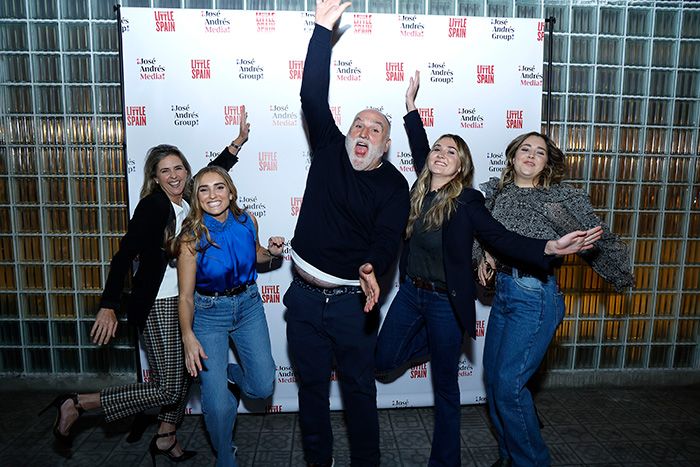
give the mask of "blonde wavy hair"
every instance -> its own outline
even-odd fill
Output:
[[[171,244],[169,248],[170,254],[176,257],[179,253],[182,245],[185,244],[193,251],[202,251],[206,249],[210,246],[217,246],[215,242],[211,239],[210,233],[203,220],[205,211],[203,208],[198,196],[198,192],[202,181],[203,176],[209,173],[216,173],[222,178],[232,197],[229,206],[230,215],[233,215],[237,222],[241,222],[240,217],[246,211],[237,205],[237,190],[230,176],[226,170],[217,166],[209,166],[200,170],[193,178],[193,194],[190,204],[191,209],[183,222],[180,234],[177,237]],[[198,244],[202,238],[206,238],[207,242],[207,246],[201,247]]]
[[[457,199],[464,189],[472,186],[472,182],[474,170],[471,153],[467,144],[460,136],[452,134],[444,134],[436,140],[432,147],[444,138],[450,138],[454,141],[460,163],[459,171],[449,182],[439,189],[431,206],[426,213],[423,225],[425,231],[438,229],[449,219],[456,209]],[[411,191],[410,210],[406,233],[406,238],[410,238],[413,233],[415,223],[421,215],[425,198],[430,191],[432,176],[426,159],[426,163]]]
[[[502,171],[499,183],[499,190],[510,183],[514,183],[515,177],[514,160],[518,150],[525,140],[531,136],[536,136],[541,138],[545,141],[547,152],[547,163],[537,178],[535,185],[536,187],[547,188],[554,184],[558,184],[563,180],[566,169],[565,157],[563,153],[549,137],[536,131],[532,131],[518,136],[509,143],[506,149],[506,165]]]

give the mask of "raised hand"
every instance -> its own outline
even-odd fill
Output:
[[[248,140],[249,136],[250,129],[250,125],[247,120],[247,114],[245,105],[241,105],[240,111],[241,115],[239,129],[239,134],[235,141],[237,144],[242,145]]]
[[[315,21],[317,24],[329,30],[332,30],[333,26],[345,10],[351,6],[351,2],[347,2],[341,3],[340,0],[317,0],[316,4]]]
[[[415,99],[419,88],[420,82],[420,72],[416,69],[414,77],[409,77],[409,85],[406,91],[406,108],[408,112],[416,110]]]

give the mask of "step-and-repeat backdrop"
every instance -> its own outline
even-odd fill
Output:
[[[313,12],[297,12],[122,8],[123,64],[129,196],[132,212],[138,202],[146,150],[160,143],[175,144],[185,153],[195,173],[237,136],[242,104],[246,107],[252,131],[231,174],[239,192],[239,202],[258,218],[263,245],[271,234],[291,239],[303,197],[310,156],[300,108],[299,92],[308,41],[315,25]],[[540,128],[541,110],[544,22],[538,19],[488,18],[353,13],[345,12],[339,26],[340,36],[333,49],[329,103],[339,128],[345,133],[357,111],[370,107],[382,110],[393,121],[391,149],[387,157],[413,184],[415,175],[402,121],[405,110],[405,90],[416,69],[422,74],[417,104],[431,142],[446,132],[460,134],[471,147],[476,170],[475,185],[501,172],[505,146],[515,135]],[[260,275],[258,282],[271,334],[273,356],[277,364],[276,387],[272,400],[258,405],[242,404],[242,411],[297,411],[297,386],[286,348],[284,305],[280,302],[291,280],[289,249],[281,268]],[[412,368],[393,384],[378,384],[378,405],[385,408],[433,405],[429,363]],[[477,303],[477,340],[466,339],[458,370],[463,404],[484,402],[481,360],[488,308]],[[396,279],[387,286],[381,313],[385,314],[398,286]],[[331,378],[331,407],[342,408],[334,374]],[[197,390],[191,401],[192,412],[200,410]],[[142,352],[143,378],[149,378],[146,359]]]

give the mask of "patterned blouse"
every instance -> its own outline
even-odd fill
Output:
[[[540,239],[555,239],[575,230],[586,230],[601,224],[603,228],[603,236],[596,243],[593,249],[580,254],[603,279],[613,285],[618,292],[633,284],[633,276],[627,245],[605,225],[595,213],[586,192],[564,184],[556,184],[547,188],[521,188],[512,183],[498,190],[499,178],[492,178],[479,186],[485,197],[485,204],[495,218],[508,229],[523,235]],[[480,256],[479,250],[476,254]]]

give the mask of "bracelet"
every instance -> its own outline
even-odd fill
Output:
[[[242,146],[243,145],[239,145],[235,143],[235,140],[231,142],[230,146],[233,146],[235,149],[240,150]]]

